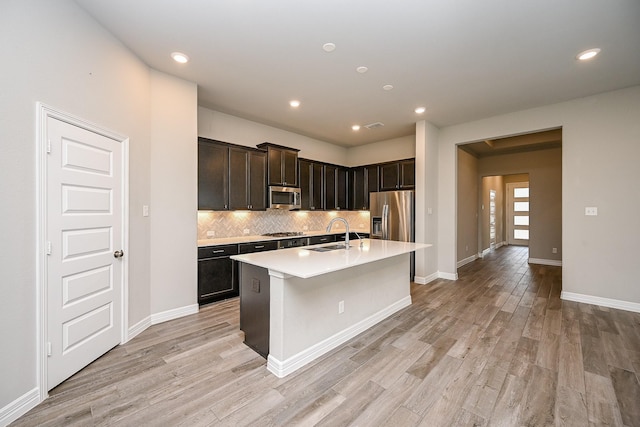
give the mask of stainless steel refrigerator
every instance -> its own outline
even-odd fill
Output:
[[[415,241],[415,207],[414,190],[401,191],[370,192],[370,234],[371,238],[378,239],[413,242]],[[415,271],[415,255],[411,252],[410,275],[411,280],[413,280]]]

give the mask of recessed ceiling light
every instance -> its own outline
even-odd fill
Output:
[[[419,114],[423,114],[426,110],[426,108],[424,107],[418,107],[414,110],[415,112],[415,113]]]
[[[388,91],[392,90],[394,88],[393,85],[388,84],[383,86],[383,90]]]
[[[367,72],[368,71],[368,67],[364,66],[360,66],[356,68],[356,70],[357,72],[362,74]]]
[[[336,45],[333,43],[325,43],[322,47],[325,52],[331,52],[335,50],[336,49]]]
[[[300,106],[300,101],[296,100],[291,100],[289,103],[291,107],[296,108]]]
[[[357,131],[360,130],[360,126],[358,125],[353,125],[352,128],[353,131]]]
[[[185,54],[180,52],[174,52],[170,54],[172,55],[171,56],[176,62],[181,63],[183,64],[188,62],[189,61],[189,57]]]
[[[578,60],[582,60],[582,61],[590,59],[594,57],[600,53],[601,49],[597,48],[592,48],[594,49],[589,49],[579,53],[576,57]]]

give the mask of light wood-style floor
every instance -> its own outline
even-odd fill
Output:
[[[280,380],[266,370],[265,361],[242,343],[237,299],[210,305],[195,315],[153,326],[125,345],[117,347],[50,392],[50,398],[16,422],[17,426],[78,426],[103,425],[132,426],[243,426],[314,426],[472,426],[615,425],[640,426],[640,314],[560,300],[561,267],[527,265],[527,248],[504,247],[460,269],[458,281],[439,280],[427,285],[412,285],[413,304],[302,370]]]

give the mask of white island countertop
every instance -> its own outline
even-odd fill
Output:
[[[231,259],[297,277],[304,278],[309,278],[400,255],[433,246],[429,244],[372,239],[361,239],[364,247],[360,248],[358,239],[352,239],[349,250],[342,249],[320,252],[313,249],[336,245],[341,243],[334,243],[246,254],[231,256]]]

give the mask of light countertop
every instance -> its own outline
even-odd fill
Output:
[[[202,239],[197,241],[198,247],[223,245],[255,242],[264,241],[275,241],[279,240],[309,237],[324,235],[329,235],[333,234],[338,235],[346,234],[343,228],[340,232],[335,229],[330,232],[322,231],[303,231],[304,234],[299,236],[276,237],[257,235],[232,237],[209,239]],[[370,230],[359,228],[350,230],[350,232],[364,233],[368,234]]]
[[[358,239],[352,239],[350,243],[350,250],[341,249],[324,252],[319,252],[311,249],[335,245],[334,243],[262,252],[231,256],[232,259],[298,277],[303,278],[308,278],[400,255],[433,246],[429,244],[371,239],[362,239],[364,247],[360,248]]]

